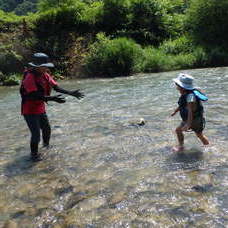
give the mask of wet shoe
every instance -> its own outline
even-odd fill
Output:
[[[53,145],[45,144],[43,144],[42,148],[49,149],[53,148]]]
[[[33,155],[31,156],[31,160],[34,162],[38,162],[43,160],[43,158],[41,154],[39,153],[40,154]]]

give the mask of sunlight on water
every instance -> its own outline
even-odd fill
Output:
[[[0,88],[0,112],[1,116],[0,141],[0,226],[8,222],[18,227],[49,227],[54,228],[65,227],[69,228],[78,227],[177,227],[228,227],[228,195],[227,191],[228,183],[228,156],[227,152],[228,144],[228,68],[217,68],[186,71],[196,77],[196,84],[206,91],[210,99],[205,105],[207,123],[205,132],[212,144],[204,149],[191,132],[185,135],[187,148],[184,154],[175,154],[171,152],[171,147],[177,143],[173,132],[180,120],[179,116],[170,117],[171,113],[177,104],[178,94],[171,81],[179,72],[139,75],[126,78],[87,80],[60,82],[65,88],[81,88],[87,96],[81,102],[71,97],[67,97],[67,104],[55,104],[51,103],[48,107],[48,113],[52,126],[52,148],[48,150],[40,149],[48,156],[44,161],[34,164],[29,161],[29,133],[24,121],[20,114],[20,99],[17,88]],[[145,125],[138,124],[141,118],[145,120]]]

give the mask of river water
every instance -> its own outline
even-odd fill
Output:
[[[179,95],[171,81],[179,72],[138,75],[126,78],[102,79],[89,79],[76,81],[60,82],[61,86],[68,89],[81,88],[87,97],[79,101],[72,97],[66,97],[66,104],[49,103],[48,112],[52,127],[52,147],[48,150],[41,149],[46,155],[46,159],[38,163],[32,163],[29,159],[29,132],[23,119],[20,115],[20,100],[17,87],[5,88],[0,88],[0,219],[0,227],[7,221],[15,227],[26,228],[58,228],[62,227],[71,228],[82,227],[89,228],[98,227],[117,228],[133,227],[228,227],[228,102],[228,68],[215,68],[185,71],[196,77],[196,84],[206,91],[210,101],[204,104],[207,122],[205,132],[211,143],[209,147],[203,147],[192,132],[186,133],[186,151],[182,154],[175,154],[171,151],[171,147],[176,144],[174,130],[180,121],[180,116],[170,117],[170,113],[174,110]],[[144,118],[145,126],[136,125],[140,118]]]

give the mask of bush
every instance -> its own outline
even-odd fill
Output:
[[[175,40],[170,40],[163,42],[159,48],[160,48],[160,50],[166,54],[168,54],[177,55],[183,53],[181,54],[191,53],[193,52],[195,47],[193,43],[190,39],[186,38],[186,36],[183,36]]]
[[[35,46],[35,49],[49,53],[53,57],[57,57],[62,55],[66,52],[69,47],[70,49],[70,44],[74,38],[74,33],[78,34],[82,34],[89,30],[87,23],[83,21],[83,11],[85,10],[86,4],[81,2],[79,2],[71,7],[65,6],[58,8],[54,8],[41,14],[37,19],[34,24],[35,24],[34,32],[37,39],[37,42]]]
[[[11,13],[7,13],[1,10],[0,11],[0,28],[1,32],[7,32],[14,31],[16,26],[18,26],[18,25],[21,21],[21,17],[14,15],[16,14]]]
[[[124,76],[132,74],[140,71],[142,62],[143,51],[141,47],[133,41],[126,38],[119,38],[110,40],[102,35],[98,35],[98,40],[93,46],[89,55],[86,59],[86,65],[85,67],[86,71],[89,75],[114,77],[115,76]]]
[[[167,10],[169,14],[184,14],[186,10],[188,7],[188,2],[190,1],[182,0],[174,0],[176,1],[170,0],[163,0],[164,4],[165,5],[166,5]]]
[[[192,0],[192,4],[187,12],[187,27],[195,40],[196,40],[198,44],[202,45],[208,49],[220,47],[224,48],[228,51],[228,19],[227,21],[228,15],[228,0]]]
[[[210,66],[209,63],[209,57],[205,51],[202,47],[195,47],[194,52],[193,50],[192,54],[194,58],[193,68],[194,67],[205,67]]]
[[[19,85],[20,83],[21,78],[20,75],[16,74],[13,74],[6,76],[5,79],[4,79],[2,84],[5,86],[10,86]]]
[[[21,64],[22,57],[14,52],[12,51],[8,51],[6,52],[0,53],[0,71],[4,74],[14,73],[17,72],[21,71],[22,67],[22,62]]]
[[[227,66],[228,64],[228,54],[227,50],[225,50],[220,47],[217,47],[207,51],[208,65],[211,66]]]
[[[144,52],[143,71],[148,73],[151,72],[169,71],[172,70],[187,69],[197,67],[201,67],[206,66],[207,62],[207,57],[205,53],[202,48],[196,48],[194,52],[192,53],[181,53],[173,55],[174,54],[169,54],[165,53],[160,49],[152,48],[148,47],[144,49]]]
[[[0,71],[0,86],[2,84],[5,79],[5,75]]]
[[[143,72],[147,73],[154,72],[164,71],[164,66],[166,66],[168,62],[167,58],[169,58],[169,57],[159,50],[154,48],[152,48],[148,47],[144,49],[144,55],[143,68]]]
[[[172,56],[171,60],[169,64],[169,68],[171,68],[168,70],[175,70],[186,69],[193,68],[195,60],[194,56],[191,54],[180,54],[178,55]]]

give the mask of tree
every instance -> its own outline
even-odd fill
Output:
[[[0,9],[1,9],[6,12],[14,12],[19,15],[24,15],[28,13],[29,12],[35,12],[36,10],[36,5],[38,1],[39,0],[0,0]]]
[[[208,49],[219,48],[228,50],[228,19],[227,21],[228,15],[228,0],[193,0],[187,13],[187,27],[196,42]]]
[[[38,7],[39,11],[46,11],[53,8],[61,7],[65,5],[66,6],[70,6],[76,4],[74,3],[78,1],[79,0],[41,0],[40,2],[39,0]]]
[[[104,4],[103,8],[103,12],[101,13],[101,17],[99,22],[98,23],[98,28],[102,31],[106,32],[108,34],[112,34],[119,30],[126,28],[126,26],[129,22],[130,8],[131,1],[129,0],[104,0],[103,3]]]
[[[128,29],[131,33],[131,37],[135,39],[137,41],[142,44],[158,45],[161,41],[167,37],[166,23],[167,17],[167,13],[165,8],[161,1],[155,0],[135,0],[132,5],[131,8],[132,14],[132,18],[131,23]]]
[[[18,5],[14,10],[15,14],[20,15],[27,15],[25,14],[32,12],[30,13],[35,13],[37,10],[36,3],[31,1],[24,1],[24,2]]]

